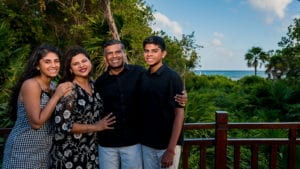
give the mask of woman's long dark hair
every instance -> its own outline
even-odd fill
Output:
[[[90,60],[90,57],[83,47],[77,46],[76,46],[72,48],[68,49],[64,57],[62,73],[62,77],[60,81],[60,83],[70,81],[71,83],[74,79],[74,75],[70,70],[71,65],[71,61],[73,57],[79,54],[83,54],[84,55]]]
[[[9,103],[9,108],[8,112],[11,119],[11,120],[15,121],[17,117],[17,103],[20,90],[23,83],[25,81],[36,76],[40,75],[40,71],[38,70],[37,69],[40,59],[41,59],[46,56],[49,52],[52,52],[58,55],[59,59],[61,56],[61,54],[58,48],[55,47],[48,44],[43,44],[37,47],[29,58],[26,66],[23,72],[15,86],[12,88],[12,92]]]

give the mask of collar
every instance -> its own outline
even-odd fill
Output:
[[[167,65],[163,64],[162,65],[156,72],[152,73],[151,72],[149,67],[148,71],[148,74],[155,75],[160,75],[168,68]]]
[[[125,62],[124,67],[124,68],[118,75],[122,74],[122,73],[132,69],[129,64],[126,64]],[[110,71],[111,68],[109,66],[108,68],[105,72],[106,76],[118,76],[116,75],[110,75],[109,71]]]

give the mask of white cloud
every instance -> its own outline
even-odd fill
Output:
[[[239,51],[236,51],[232,49],[221,47],[220,48],[216,48],[204,49],[200,52],[201,57],[201,61],[200,63],[202,67],[201,68],[201,69],[206,70],[206,69],[213,70],[246,70],[248,69],[246,63],[246,62]]]
[[[266,16],[265,21],[265,23],[270,24],[272,24],[274,20],[274,17],[272,16]]]
[[[223,45],[222,40],[224,36],[223,34],[218,32],[214,32],[213,35],[214,37],[211,41],[211,45],[214,47],[219,47]]]
[[[274,15],[278,17],[280,19],[284,18],[285,14],[285,10],[287,7],[292,1],[293,0],[248,0],[249,3],[255,8],[267,13],[269,15],[272,15],[274,18]],[[267,21],[267,22],[271,22],[273,19],[270,18],[270,16],[268,16]]]
[[[217,50],[218,55],[221,56],[228,58],[231,58],[235,56],[234,52],[232,50],[224,48]],[[231,59],[228,59],[229,63]]]
[[[181,38],[182,34],[182,29],[180,25],[180,24],[175,21],[173,21],[163,14],[159,12],[155,12],[154,14],[155,20],[153,25],[152,23],[152,27],[154,31],[158,31],[162,30],[166,32],[168,32],[172,34],[177,38]]]
[[[212,46],[217,46],[215,47],[222,46],[222,43],[220,39],[214,38],[211,42]]]
[[[223,34],[218,32],[214,32],[213,35],[217,38],[223,38],[225,36]]]

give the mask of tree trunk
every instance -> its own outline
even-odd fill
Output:
[[[255,75],[256,76],[257,76],[257,72],[258,60],[259,59],[255,58],[254,63],[254,69],[255,73],[254,71]]]
[[[110,6],[110,0],[101,0],[104,2],[105,16],[107,20],[109,26],[109,30],[111,31],[113,38],[113,39],[120,40],[120,39],[116,25],[113,17],[112,14]]]

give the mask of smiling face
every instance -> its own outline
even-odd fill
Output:
[[[111,69],[119,69],[123,67],[124,63],[125,54],[122,48],[121,44],[115,44],[105,47],[105,57],[106,61]]]
[[[166,55],[166,51],[162,51],[162,50],[158,45],[154,44],[146,44],[144,47],[144,58],[145,62],[149,65],[152,72],[154,72],[159,68],[160,68],[162,64],[162,60]]]
[[[57,54],[52,52],[49,52],[43,57],[39,60],[39,63],[37,67],[35,67],[39,70],[40,70],[41,75],[44,76],[51,78],[53,78],[57,76],[59,72],[60,68],[60,62],[59,58]]]
[[[70,70],[74,75],[75,76],[79,77],[88,78],[90,73],[92,69],[92,65],[90,60],[84,54],[80,53],[72,57],[70,66]]]

